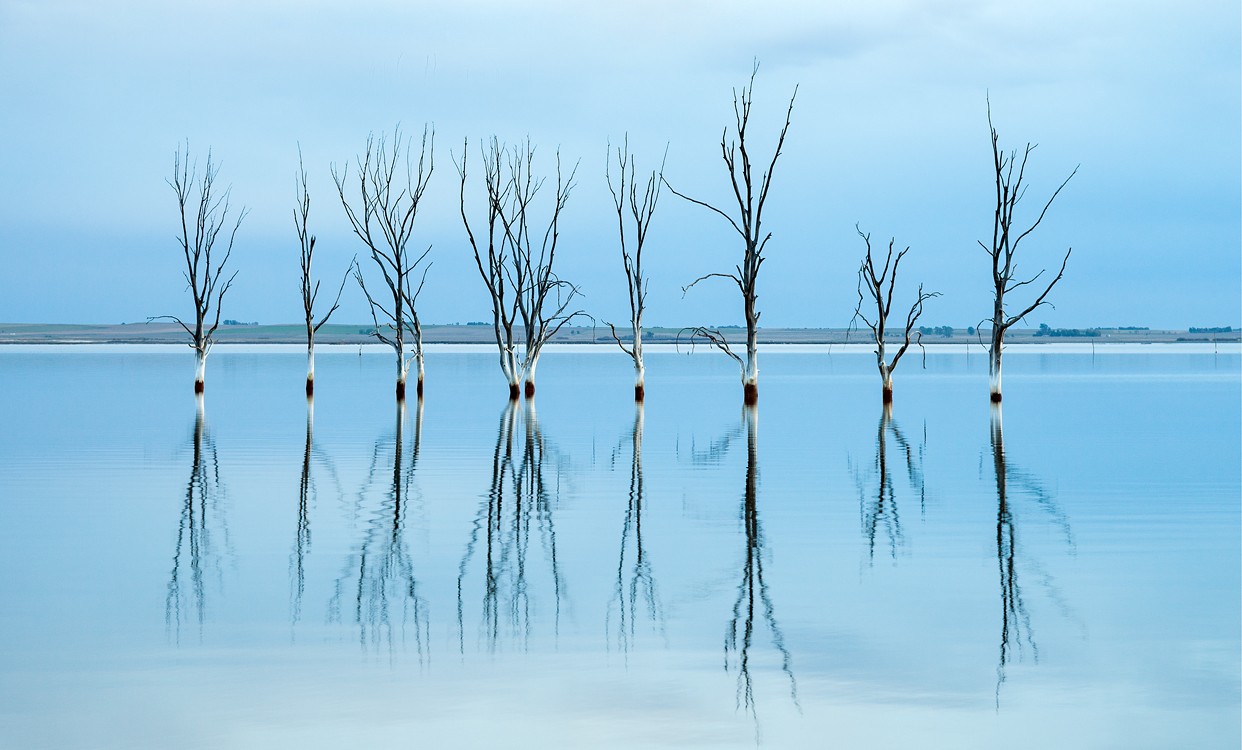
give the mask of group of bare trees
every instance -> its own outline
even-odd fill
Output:
[[[534,396],[536,368],[545,344],[570,322],[587,314],[575,305],[582,291],[555,271],[562,216],[575,185],[578,164],[567,170],[555,152],[555,182],[536,169],[536,149],[529,139],[510,146],[493,137],[478,144],[482,183],[469,202],[469,141],[453,160],[459,179],[459,211],[475,264],[489,296],[500,367],[512,399]],[[314,394],[314,336],[338,308],[347,277],[352,274],[369,304],[375,338],[393,349],[396,362],[396,397],[404,401],[409,367],[417,365],[417,397],[423,396],[424,353],[417,301],[428,277],[430,249],[411,248],[416,218],[434,170],[434,131],[425,127],[418,146],[397,127],[390,137],[369,135],[362,155],[331,171],[348,224],[372,260],[368,276],[355,256],[328,311],[315,314],[320,282],[311,274],[316,237],[308,231],[310,199],[300,153],[294,221],[300,246],[301,288],[307,339],[307,396]],[[728,210],[676,190],[664,176],[664,163],[640,180],[627,138],[614,152],[610,145],[605,173],[616,214],[621,259],[629,294],[631,339],[627,342],[609,322],[614,341],[634,361],[636,402],[644,400],[643,321],[650,279],[643,266],[643,254],[662,188],[723,218],[741,240],[741,259],[731,271],[706,273],[683,287],[683,293],[709,278],[732,281],[741,293],[746,332],[744,359],[718,329],[700,326],[683,329],[691,343],[702,340],[739,364],[745,405],[758,400],[758,278],[772,234],[762,224],[775,170],[789,132],[797,90],[790,97],[770,158],[754,162],[749,131],[757,63],[746,85],[733,91],[733,124],[723,129],[719,147],[732,195]],[[209,151],[201,179],[191,162],[187,145],[175,152],[173,177],[168,181],[176,196],[182,225],[177,240],[186,264],[185,275],[195,309],[193,324],[167,315],[187,331],[196,354],[195,392],[203,393],[206,361],[220,321],[220,307],[237,273],[228,267],[234,240],[246,212],[243,208],[230,223],[229,189],[220,192],[215,184],[218,168]],[[1047,301],[1054,286],[1063,278],[1070,251],[1030,303],[1010,307],[1006,297],[1040,280],[1044,272],[1020,276],[1016,262],[1019,245],[1034,232],[1077,168],[1054,191],[1030,224],[1019,223],[1016,210],[1026,191],[1026,166],[1035,145],[1009,151],[1002,150],[988,105],[996,194],[991,243],[978,242],[991,259],[993,290],[989,358],[991,401],[1001,401],[1001,360],[1006,331]],[[871,236],[855,226],[866,247],[859,269],[854,320],[864,322],[874,342],[884,404],[893,402],[893,372],[911,344],[923,345],[915,328],[927,301],[940,295],[918,286],[903,320],[890,324],[899,267],[910,248],[895,252],[895,237],[882,257],[872,248]],[[889,359],[885,347],[894,331],[900,337],[897,352]],[[470,202],[482,211],[467,211]]]
[[[509,147],[494,137],[480,146],[486,214],[485,227],[471,224],[467,208],[468,160],[469,142],[464,140],[460,160],[455,162],[460,180],[459,201],[460,213],[476,265],[490,297],[495,338],[500,358],[500,367],[508,385],[510,399],[517,399],[520,383],[527,399],[534,396],[536,368],[544,345],[572,319],[586,314],[572,305],[581,294],[577,286],[559,277],[554,269],[561,216],[574,187],[577,164],[565,174],[559,152],[555,153],[556,179],[549,201],[537,201],[547,179],[535,171],[536,150],[529,140]]]

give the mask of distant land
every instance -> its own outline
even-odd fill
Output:
[[[141,323],[122,324],[0,324],[0,344],[186,344],[188,335],[173,322]],[[1242,331],[1237,327],[1208,327],[1183,330],[1136,327],[1069,329],[1043,327],[1010,330],[1005,339],[1014,344],[1069,343],[1117,343],[1242,342]],[[870,333],[866,329],[850,331],[843,328],[761,328],[759,334],[761,344],[866,344]],[[220,326],[216,334],[217,343],[260,344],[305,343],[305,327],[299,324],[269,325],[238,323]],[[423,325],[424,342],[431,344],[494,344],[494,331],[489,323]],[[365,324],[328,324],[316,334],[316,343],[357,345],[376,342]],[[613,344],[608,327],[566,326],[552,341],[558,344]],[[929,346],[975,342],[981,340],[974,328],[923,327],[923,344]],[[645,330],[644,343],[677,343],[680,333],[682,343],[688,343],[687,334],[678,328],[652,327]],[[744,342],[745,331],[743,327],[723,327],[729,342]],[[618,329],[624,339],[629,329]],[[899,334],[888,338],[899,341]]]

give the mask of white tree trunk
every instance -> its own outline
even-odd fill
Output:
[[[641,348],[636,348],[635,353],[635,398],[636,402],[642,402],[645,398],[645,370],[641,353]]]
[[[313,396],[314,386],[314,343],[308,343],[307,356],[306,394],[309,397]]]
[[[208,353],[207,349],[197,349],[196,353],[195,394],[202,394],[205,389],[205,369]]]
[[[416,388],[417,396],[420,402],[421,409],[421,400],[423,396],[424,378],[425,373],[424,362],[424,357],[420,341],[419,349],[416,356],[417,368],[417,381]]]
[[[747,355],[746,361],[743,371],[744,405],[753,405],[757,403],[758,395],[757,386],[758,374],[757,349],[754,336],[748,336]]]
[[[990,400],[994,403],[1000,403],[1002,399],[1001,382],[1001,360],[1004,330],[994,323],[989,359],[990,393]]]
[[[396,397],[399,402],[404,402],[406,394],[406,383],[408,375],[409,362],[402,350],[398,348],[397,351],[396,362],[397,372]]]
[[[527,359],[525,371],[525,377],[524,394],[527,399],[533,398],[535,394],[535,374],[540,354],[540,349],[536,348],[533,352],[529,349],[527,351]]]

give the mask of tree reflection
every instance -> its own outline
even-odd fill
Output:
[[[996,698],[998,705],[1000,689],[1006,678],[1006,668],[1015,658],[1020,661],[1028,652],[1034,661],[1038,661],[1039,649],[1034,637],[1030,615],[1019,580],[1019,567],[1030,562],[1019,557],[1018,527],[1014,515],[1015,501],[1024,496],[1032,499],[1062,528],[1067,544],[1074,545],[1068,521],[1039,481],[1008,461],[1004,447],[1001,404],[993,403],[991,408],[990,441],[996,482],[997,504],[996,548],[1001,606],[1001,627],[997,673]],[[1051,577],[1044,576],[1045,585],[1051,587]],[[1060,599],[1054,590],[1053,597]]]
[[[291,617],[294,625],[300,620],[302,599],[305,587],[305,556],[309,553],[311,544],[311,532],[309,518],[309,509],[310,499],[314,492],[314,486],[311,476],[311,464],[313,440],[313,396],[307,396],[306,434],[299,488],[298,515],[294,548],[290,563],[292,584],[291,609]]]
[[[905,543],[897,499],[896,484],[892,475],[893,466],[890,460],[890,439],[897,451],[899,464],[904,466],[910,488],[918,494],[921,505],[926,494],[922,470],[923,445],[915,449],[892,417],[892,404],[885,404],[877,428],[875,459],[872,468],[877,486],[869,487],[868,479],[861,470],[854,473],[859,492],[860,516],[863,533],[867,539],[869,558],[873,563],[877,536],[882,533],[887,540],[891,556],[895,559],[899,547]]]
[[[767,625],[774,646],[781,655],[781,668],[789,680],[791,698],[797,706],[797,685],[791,666],[791,655],[784,642],[784,637],[775,617],[774,608],[764,573],[765,542],[757,506],[758,466],[757,443],[757,406],[746,406],[744,410],[747,441],[747,464],[744,495],[740,516],[745,532],[746,547],[731,618],[726,629],[724,644],[726,671],[736,667],[738,673],[737,702],[757,719],[752,678],[750,670],[750,651],[754,641],[756,606],[761,609],[762,623]]]
[[[644,407],[641,401],[636,403],[634,423],[631,431],[632,453],[628,502],[621,534],[621,540],[614,591],[606,616],[606,628],[611,632],[613,611],[616,611],[616,635],[618,647],[627,654],[634,637],[640,599],[646,617],[663,632],[661,605],[649,555],[644,544],[642,533],[642,517],[644,497],[644,485],[642,461],[644,420]]]
[[[305,561],[311,550],[311,529],[309,512],[317,493],[317,488],[312,465],[317,458],[321,469],[326,469],[342,497],[341,483],[332,460],[315,446],[313,435],[314,413],[314,401],[312,396],[307,398],[306,434],[299,485],[297,520],[295,538],[289,564],[291,594],[290,599],[291,623],[295,625],[301,620],[302,603],[305,587]]]
[[[429,630],[426,602],[420,593],[412,559],[404,537],[406,514],[411,495],[410,486],[416,470],[420,448],[423,405],[420,399],[416,407],[413,443],[407,457],[403,442],[407,407],[403,401],[398,403],[394,438],[392,444],[392,462],[391,479],[385,483],[384,500],[372,516],[360,545],[348,559],[329,605],[330,620],[340,621],[342,605],[348,593],[353,602],[352,619],[359,628],[359,639],[364,648],[386,646],[390,652],[399,644],[405,644],[406,624],[412,624],[416,649],[421,662]],[[376,483],[386,441],[380,440],[375,444],[367,486]]]
[[[533,399],[527,399],[522,411],[523,435],[517,435],[518,402],[510,401],[501,415],[493,457],[490,485],[475,520],[459,569],[457,584],[459,647],[464,654],[465,612],[465,592],[473,564],[481,564],[482,598],[480,608],[480,635],[490,651],[496,651],[504,637],[510,637],[524,649],[529,645],[534,618],[539,615],[536,596],[532,596],[534,576],[541,561],[531,554],[532,535],[543,550],[542,562],[551,584],[554,634],[558,634],[563,585],[558,561],[552,508],[559,484],[548,484],[546,473],[548,463],[555,460],[555,450],[547,443],[537,418]]]
[[[208,577],[214,575],[218,583],[221,575],[219,555],[216,545],[217,531],[223,538],[227,549],[227,527],[221,507],[225,494],[220,478],[220,469],[216,445],[207,428],[203,396],[199,393],[193,431],[191,468],[185,491],[174,550],[173,563],[167,587],[165,608],[166,626],[178,641],[183,621],[192,619],[198,625],[200,634],[205,621]]]

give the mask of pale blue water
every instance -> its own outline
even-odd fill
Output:
[[[1235,747],[1239,746],[1242,445],[1242,357],[1187,347],[1010,351],[1001,431],[995,430],[981,351],[937,353],[902,363],[891,421],[883,419],[872,355],[825,348],[769,348],[762,354],[761,406],[745,415],[734,364],[711,354],[650,353],[647,402],[638,423],[627,360],[613,349],[556,351],[543,357],[536,408],[508,409],[495,356],[485,350],[439,348],[428,357],[427,402],[399,419],[391,399],[392,362],[384,352],[320,347],[310,450],[301,353],[295,348],[217,349],[209,363],[204,420],[196,418],[190,352],[183,347],[0,347],[0,748],[437,747]]]

